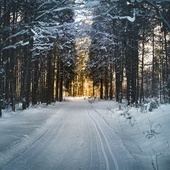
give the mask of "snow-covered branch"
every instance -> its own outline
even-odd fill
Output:
[[[20,46],[24,46],[29,45],[29,41],[24,42],[23,40],[19,42],[18,42],[13,45],[9,45],[9,46],[3,48],[2,51],[4,50],[11,49],[15,49]]]
[[[108,16],[112,19],[118,19],[123,20],[121,19],[126,19],[131,22],[134,22],[136,18],[136,11],[134,8],[133,13],[133,17],[129,16],[112,16],[111,14],[107,13],[107,17]]]

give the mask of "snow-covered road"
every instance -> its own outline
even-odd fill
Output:
[[[13,141],[13,144],[2,144],[6,147],[3,151],[1,146],[0,159],[0,169],[9,170],[24,170],[28,169],[35,170],[45,170],[49,169],[60,170],[69,169],[78,170],[82,169],[85,170],[89,169],[104,170],[132,170],[141,169],[140,163],[138,162],[126,148],[121,139],[100,115],[95,110],[88,101],[81,100],[79,101],[74,101],[64,102],[60,107],[54,105],[51,110],[45,109],[47,113],[43,112],[42,117],[44,118],[46,114],[46,121],[42,120],[40,114],[31,118],[34,115],[25,114],[25,116],[15,115],[13,117],[19,116],[26,120],[12,126],[10,130],[11,132],[13,127],[15,137],[7,141]],[[19,136],[17,141],[16,131],[19,131]],[[29,122],[32,122],[29,129]],[[25,125],[25,131],[23,128]]]

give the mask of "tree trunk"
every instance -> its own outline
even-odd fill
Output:
[[[32,104],[35,105],[37,104],[37,97],[38,93],[37,95],[38,87],[38,71],[39,73],[38,62],[39,64],[38,60],[35,60],[33,65],[33,69],[32,73],[33,71],[32,80]]]
[[[142,38],[143,38],[142,41],[142,58],[141,63],[142,61],[141,66],[141,78],[140,93],[140,103],[144,102],[144,85],[143,87],[144,83],[143,84],[144,80],[144,58],[145,50],[144,35],[144,31],[143,29]]]
[[[51,104],[52,100],[52,90],[53,92],[52,85],[52,52],[51,50],[47,56],[47,79],[46,77],[47,81],[47,104]]]
[[[103,99],[103,79],[101,77],[100,82],[100,99]]]
[[[155,98],[156,94],[155,82],[156,84],[155,79],[155,36],[153,31],[153,33],[152,37],[153,35],[152,40],[152,84],[151,88],[152,86],[151,92],[153,93],[151,93],[153,98],[154,96]]]
[[[170,68],[168,66],[168,50],[167,35],[167,31],[168,30],[164,29],[164,42],[165,56],[165,81],[167,85],[167,86],[165,90],[163,91],[168,91],[167,95],[163,95],[167,97],[164,98],[164,101],[166,101],[170,103],[170,88],[169,90],[170,87],[168,85],[169,85],[170,77],[169,78],[170,74]],[[170,56],[169,57],[170,59]]]
[[[3,98],[3,81],[0,81],[0,117],[2,116],[2,112]],[[0,71],[0,80],[3,80],[3,73],[4,72]],[[1,61],[0,64],[0,70],[3,70],[2,63]],[[2,56],[0,52],[0,61]]]
[[[59,101],[61,102],[63,99],[63,75],[64,77],[63,72],[63,64],[61,60],[60,59],[60,63],[59,70],[60,70],[59,75]]]
[[[113,66],[114,65],[110,64],[110,94],[109,92],[110,100],[114,99],[113,98]]]
[[[23,71],[22,82],[23,86],[22,89],[22,109],[25,110],[28,106],[29,108],[30,96],[30,79],[31,77],[30,78],[31,63],[30,65],[31,55],[29,53],[29,47],[27,46],[24,47],[23,63]]]
[[[56,71],[57,69],[56,78],[56,100],[59,101],[59,86],[60,72],[60,67],[59,69],[60,65],[60,61],[59,54],[57,54],[57,60]]]
[[[104,97],[106,101],[108,98],[108,89],[109,91],[108,86],[108,69],[106,67],[105,72],[105,83],[104,81],[105,87],[105,97]]]

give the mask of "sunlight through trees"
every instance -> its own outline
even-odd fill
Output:
[[[27,0],[21,1],[19,0],[13,1],[4,0],[0,2],[0,103],[0,116],[2,108],[10,108],[15,111],[15,105],[22,102],[22,109],[25,109],[31,105],[42,103],[50,104],[55,101],[62,101],[66,95],[81,96],[97,95],[102,99],[112,99],[115,97],[117,101],[121,102],[123,98],[127,98],[128,104],[141,103],[151,97],[159,98],[160,102],[170,102],[170,33],[170,2],[165,0],[160,1],[140,0],[94,0],[73,0],[65,1],[55,0],[51,1],[39,0]]]

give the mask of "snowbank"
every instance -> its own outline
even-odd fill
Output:
[[[170,125],[170,105],[162,105],[157,108],[152,110],[152,112],[146,111],[142,113],[140,108],[130,107],[125,107],[125,104],[120,105],[112,101],[100,101],[93,104],[94,109],[96,110],[113,130],[119,135],[129,151],[138,159],[143,163],[144,169],[152,169],[159,170],[157,169],[165,170],[169,170],[170,164],[170,137],[169,133]]]

